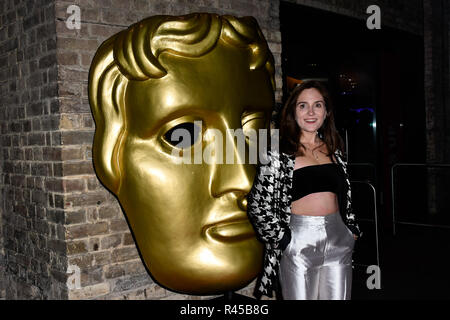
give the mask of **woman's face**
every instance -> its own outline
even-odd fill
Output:
[[[324,98],[318,90],[314,88],[304,89],[298,97],[297,99],[295,113],[295,118],[300,128],[302,133],[307,132],[312,133],[316,133],[321,127],[326,117],[327,113]]]

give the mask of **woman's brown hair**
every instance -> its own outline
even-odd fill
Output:
[[[291,154],[295,154],[300,156],[304,155],[303,149],[306,149],[304,145],[300,143],[301,130],[295,119],[296,107],[297,101],[299,96],[304,90],[313,88],[319,91],[324,100],[327,113],[327,115],[322,126],[318,131],[319,136],[325,144],[328,152],[328,156],[330,156],[337,150],[343,151],[343,142],[335,126],[333,107],[328,90],[326,88],[320,81],[310,80],[311,81],[306,81],[294,88],[283,108],[280,121],[280,148],[284,153]]]

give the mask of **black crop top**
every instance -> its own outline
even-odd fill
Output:
[[[294,170],[293,176],[291,193],[293,202],[307,195],[318,192],[332,192],[339,196],[339,194],[344,190],[345,178],[344,174],[336,163],[329,163],[325,164],[307,166]]]

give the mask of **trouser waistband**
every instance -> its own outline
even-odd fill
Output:
[[[306,224],[311,225],[322,225],[336,222],[342,219],[338,210],[337,212],[330,214],[322,216],[301,215],[295,214],[291,214],[291,225],[302,225]]]

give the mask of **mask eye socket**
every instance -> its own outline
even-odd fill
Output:
[[[183,149],[189,148],[193,146],[199,139],[201,132],[201,127],[198,125],[202,122],[193,122],[187,121],[189,122],[183,122],[176,125],[164,133],[163,138],[164,141],[173,147]]]

